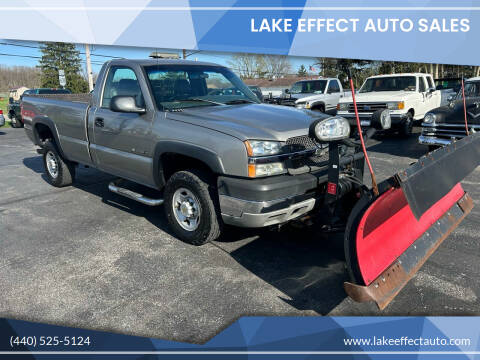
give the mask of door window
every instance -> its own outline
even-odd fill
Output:
[[[340,88],[337,80],[333,80],[329,82],[328,92],[333,93],[338,93],[340,92]]]
[[[139,82],[135,73],[131,68],[121,67],[112,67],[108,73],[103,93],[102,103],[102,108],[109,108],[111,100],[114,96],[133,96],[136,101],[136,105],[143,108],[145,105]]]
[[[435,86],[431,77],[429,76],[426,77],[429,89],[435,89]]]
[[[418,78],[419,80],[419,92],[423,93],[424,92],[426,91],[426,86],[424,77],[420,77]]]

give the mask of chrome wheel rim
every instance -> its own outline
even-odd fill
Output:
[[[175,192],[173,196],[172,206],[175,219],[182,228],[187,231],[195,231],[199,225],[201,212],[200,203],[196,196],[189,190],[185,188],[178,188]]]
[[[52,178],[56,178],[58,175],[58,163],[56,157],[53,152],[49,151],[48,151],[46,155],[46,162],[47,170],[50,175]]]

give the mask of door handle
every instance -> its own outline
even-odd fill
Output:
[[[100,117],[96,117],[98,118],[95,118],[95,126],[98,127],[104,127],[104,119]]]

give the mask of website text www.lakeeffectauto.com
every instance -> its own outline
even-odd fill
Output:
[[[411,337],[405,336],[393,338],[382,336],[371,336],[373,337],[361,338],[343,338],[344,345],[349,346],[404,346],[456,346],[454,347],[463,346],[471,346],[471,339],[467,338],[453,338],[431,337]]]

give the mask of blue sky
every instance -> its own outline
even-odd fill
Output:
[[[0,40],[0,65],[15,66],[13,65],[26,66],[33,66],[37,65],[41,53],[38,48],[39,44],[37,42],[33,42],[10,40]],[[107,56],[130,58],[147,58],[150,53],[155,50],[163,52],[173,52],[181,56],[181,50],[172,50],[144,48],[94,45],[91,49],[93,72],[99,72],[101,64],[109,59]],[[188,57],[188,59],[193,60],[206,61],[229,66],[228,61],[232,55],[231,53],[225,53],[201,51]],[[290,57],[290,61],[292,65],[292,72],[296,73],[299,67],[303,64],[307,69],[315,62],[315,58],[295,57]],[[82,53],[81,58],[85,63],[85,50],[84,45],[77,45],[78,50]],[[190,51],[186,50],[188,55],[195,50]],[[18,56],[9,56],[6,54],[13,55],[20,55]]]

